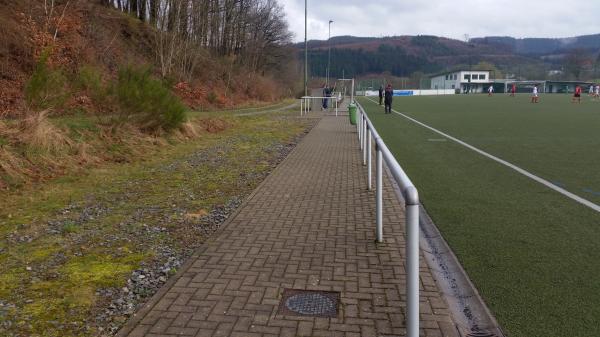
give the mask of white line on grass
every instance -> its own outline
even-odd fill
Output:
[[[480,154],[486,157],[504,165],[544,185],[549,188],[566,196],[600,213],[600,206],[592,202],[566,190],[555,185],[550,182],[527,171],[511,163],[490,154],[467,143],[445,133],[423,123],[411,117],[392,109],[393,112],[417,124],[441,135]],[[377,103],[369,98],[367,99],[373,102]]]

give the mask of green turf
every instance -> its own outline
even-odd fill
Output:
[[[422,202],[465,268],[467,272],[509,336],[600,336],[600,270],[597,263],[600,259],[600,214],[506,167],[451,141],[439,141],[443,137],[395,114],[383,115],[383,109],[364,99],[360,99],[376,127],[419,190]],[[394,108],[438,129],[547,179],[563,185],[567,190],[600,204],[600,196],[584,190],[600,191],[600,157],[596,154],[600,144],[600,103],[585,100],[581,105],[571,104],[568,95],[542,96],[540,104],[529,104],[526,95],[513,98],[499,95],[491,98],[482,96],[411,97],[395,99]]]

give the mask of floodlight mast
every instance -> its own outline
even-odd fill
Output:
[[[467,44],[468,49],[469,70],[468,81],[466,93],[469,94],[471,93],[471,86],[472,68],[472,60],[471,49],[469,49],[471,46],[470,42],[470,38],[468,34],[464,34],[465,40]]]
[[[308,86],[307,82],[308,78],[308,56],[307,47],[308,49],[307,40],[307,0],[305,0],[305,51],[304,56],[305,60],[304,69],[304,95],[308,97]]]
[[[329,20],[329,26],[328,45],[328,61],[326,75],[326,82],[328,88],[329,86],[330,70],[331,46],[331,40],[330,42],[331,36],[331,23],[335,22],[333,20]]]

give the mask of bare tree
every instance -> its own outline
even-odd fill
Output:
[[[190,78],[198,61],[198,55],[209,53],[219,56],[225,56],[237,63],[244,65],[257,72],[264,71],[283,61],[288,50],[282,48],[289,43],[291,36],[284,18],[282,7],[274,0],[101,0],[106,4],[137,17],[143,21],[148,20],[156,29],[156,49],[157,61],[164,77],[176,71],[182,76]]]

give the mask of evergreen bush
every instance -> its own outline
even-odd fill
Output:
[[[186,120],[185,107],[181,101],[177,98],[163,82],[152,77],[150,70],[147,68],[135,68],[130,65],[119,70],[117,81],[114,85],[112,92],[115,97],[122,115],[128,119],[136,119],[145,129],[160,129],[167,130],[175,128],[179,126]]]
[[[38,109],[59,108],[63,106],[67,98],[67,91],[65,86],[67,82],[66,78],[60,70],[53,70],[48,65],[49,52],[43,52],[36,65],[33,74],[25,86],[25,97],[26,101],[30,107]]]

